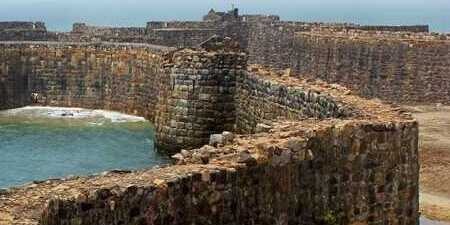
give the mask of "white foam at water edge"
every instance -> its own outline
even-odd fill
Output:
[[[70,119],[74,119],[97,118],[102,118],[109,119],[112,123],[129,122],[136,122],[145,121],[145,118],[121,113],[112,111],[102,110],[95,110],[80,108],[57,107],[39,106],[27,106],[25,107],[1,111],[0,110],[0,115],[7,116],[16,116],[39,117],[61,118]]]
[[[94,110],[94,112],[103,117],[112,120],[110,121],[114,123],[117,122],[138,122],[145,121],[147,120],[143,117],[135,116],[121,113],[112,111],[100,110]]]

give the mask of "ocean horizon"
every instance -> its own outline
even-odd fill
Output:
[[[367,1],[353,2],[349,0],[336,2],[329,0],[319,0],[314,2],[281,0],[277,1],[268,0],[264,1],[253,0],[241,1],[196,0],[186,1],[174,0],[158,1],[130,0],[125,3],[117,0],[99,0],[95,1],[79,0],[75,1],[69,0],[3,0],[0,10],[0,21],[42,21],[46,23],[48,29],[52,31],[70,31],[74,22],[83,22],[94,25],[105,26],[137,26],[144,27],[148,21],[199,20],[212,8],[223,12],[234,6],[239,8],[241,14],[273,14],[281,16],[281,20],[287,20],[313,22],[339,22],[356,23],[366,25],[411,25],[428,24],[432,32],[450,32],[450,3],[443,0],[432,0],[428,1],[414,0],[406,2],[402,0],[393,1],[381,0],[375,3]]]

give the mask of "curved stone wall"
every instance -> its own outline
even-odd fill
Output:
[[[103,43],[95,44],[36,42],[2,42],[0,46],[0,85],[1,89],[0,108],[9,108],[23,106],[32,104],[58,106],[79,107],[114,110],[146,117],[148,119],[153,120],[155,112],[155,106],[158,100],[159,88],[156,84],[161,73],[161,68],[163,64],[163,53],[171,49],[165,47],[134,44],[119,44]]]
[[[401,33],[388,33],[380,35],[362,32],[344,33],[340,35],[336,33],[300,33],[295,41],[295,57],[292,61],[292,67],[301,74],[334,83],[338,83],[355,90],[358,94],[369,97],[376,97],[394,102],[409,103],[450,103],[450,42],[444,35],[442,40],[437,37],[415,35],[403,37]]]
[[[221,92],[217,82],[233,74],[232,68],[239,69],[241,54],[220,50],[216,52],[183,50],[166,55],[161,71],[163,75],[156,87],[160,88],[161,96],[156,104],[156,122],[162,126],[173,120],[177,125],[170,128],[169,134],[173,132],[179,136],[178,123],[214,117],[193,106],[198,104],[205,105],[205,111],[216,110],[218,121],[228,117],[226,112],[218,113],[233,95],[235,110],[235,126],[245,132],[252,133],[259,122],[265,122],[264,129],[255,134],[239,135],[225,143],[182,152],[176,155],[177,165],[158,169],[135,171],[116,171],[96,176],[39,182],[0,193],[0,224],[82,225],[157,224],[379,224],[418,224],[418,123],[409,115],[382,103],[353,96],[346,88],[317,81],[300,80],[293,75],[251,68],[237,73],[234,95],[231,90]],[[210,62],[209,73],[203,72],[206,62]],[[209,104],[200,99],[209,95]],[[197,86],[197,82],[204,81],[205,86]],[[187,111],[193,114],[180,113]],[[215,61],[214,57],[222,58]]]
[[[0,224],[54,225],[193,224],[371,224],[418,224],[418,124],[407,113],[374,100],[366,100],[351,94],[405,103],[450,103],[449,62],[449,36],[420,33],[428,30],[428,26],[362,26],[351,24],[325,24],[281,21],[275,16],[248,15],[218,22],[150,22],[146,28],[98,28],[77,24],[72,33],[56,34],[46,32],[42,24],[0,24],[0,39],[13,40],[48,39],[88,41],[95,40],[162,43],[172,46],[194,46],[213,34],[234,37],[249,54],[249,61],[278,69],[290,68],[296,72],[266,70],[261,67],[247,67],[247,55],[223,47],[226,43],[220,42],[216,49],[189,49],[179,50],[153,45],[137,44],[45,42],[0,42],[0,109],[17,107],[31,104],[109,109],[143,116],[155,123],[159,146],[173,152],[186,149],[175,155],[176,165],[161,168],[137,171],[112,171],[101,175],[39,182],[0,192]],[[240,133],[235,135],[229,133],[203,147],[211,135],[225,130]],[[316,78],[345,85],[352,90],[315,80],[303,80],[298,78]],[[39,28],[34,32],[29,32],[32,27]]]
[[[364,96],[375,97],[394,102],[403,103],[450,103],[449,89],[450,47],[450,36],[445,34],[415,33],[427,27],[409,27],[407,32],[402,32],[402,27],[339,26],[311,25],[299,23],[290,23],[282,21],[266,21],[251,25],[248,40],[249,62],[278,69],[285,69],[290,68],[303,76],[315,79],[322,79],[326,81],[343,85]]]
[[[177,149],[199,147],[208,142],[210,135],[226,130],[231,131],[234,129],[235,115],[235,107],[236,77],[243,73],[247,65],[246,55],[242,53],[230,52],[216,52],[185,50],[174,52],[168,64],[172,66],[169,68],[167,77],[170,79],[167,90],[166,95],[160,95],[160,101],[158,105],[158,113],[155,120],[157,127],[157,138],[164,146],[159,146],[165,149]]]
[[[17,107],[34,104],[39,105],[78,107],[113,110],[146,117],[156,125],[157,143],[160,149],[176,152],[183,148],[191,148],[198,147],[208,142],[210,135],[223,130],[233,130],[235,118],[235,106],[234,99],[237,75],[243,72],[247,64],[245,54],[229,52],[194,51],[186,50],[173,52],[172,48],[142,44],[86,43],[30,42],[5,42],[0,45],[0,109]]]
[[[380,223],[397,224],[417,224],[418,214],[417,172],[418,166],[415,162],[417,155],[416,137],[417,123],[399,122],[388,124],[380,121],[375,123],[360,121],[344,121],[306,122],[299,123],[287,123],[275,125],[271,132],[253,136],[239,138],[234,144],[217,149],[207,148],[221,153],[210,157],[208,164],[195,163],[195,155],[206,155],[206,149],[201,149],[186,157],[187,163],[159,170],[138,172],[133,174],[117,175],[89,179],[87,184],[108,182],[105,186],[87,191],[77,190],[78,197],[64,195],[67,199],[55,199],[50,201],[46,207],[41,219],[42,224],[193,224],[376,224]],[[61,187],[64,183],[47,185],[54,189]],[[123,177],[125,183],[112,184],[112,180],[119,180]]]
[[[354,113],[352,109],[328,95],[327,93],[322,93],[320,89],[312,89],[311,86],[297,81],[290,85],[286,84],[280,84],[266,77],[277,76],[289,78],[286,74],[275,73],[272,71],[267,71],[262,68],[254,67],[239,77],[237,88],[236,128],[239,132],[246,133],[254,133],[258,124],[269,124],[280,119],[295,120],[299,120],[311,117],[322,119],[331,118],[345,118],[350,116]]]

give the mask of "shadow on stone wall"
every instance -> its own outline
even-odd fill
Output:
[[[3,45],[2,50],[2,82],[14,82],[16,74],[25,74],[22,66],[26,64],[32,73],[28,78],[36,77],[41,91],[48,97],[39,101],[43,104],[84,104],[95,107],[99,104],[108,108],[147,114],[150,119],[155,114],[155,123],[161,136],[180,138],[183,147],[189,146],[195,138],[202,138],[196,144],[206,141],[211,132],[219,132],[233,126],[247,135],[239,135],[224,142],[176,154],[177,164],[165,168],[126,172],[115,171],[96,176],[47,181],[13,189],[0,193],[0,224],[84,225],[155,224],[377,224],[418,224],[418,124],[411,116],[397,109],[374,100],[366,100],[354,95],[347,88],[322,82],[297,79],[298,75],[252,67],[246,69],[246,54],[221,50],[213,51],[188,49],[162,54],[147,47],[86,45],[81,47],[61,44],[33,46],[26,45]],[[7,61],[9,52],[22,56],[12,61]],[[97,85],[96,81],[107,82]],[[8,69],[17,66],[15,70]]]

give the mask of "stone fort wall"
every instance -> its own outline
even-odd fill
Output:
[[[367,31],[337,27],[316,27],[306,30],[301,27],[288,24],[270,22],[266,24],[260,23],[251,34],[249,44],[250,62],[267,66],[278,69],[285,69],[289,68],[304,77],[324,80],[328,82],[341,84],[364,96],[402,103],[443,103],[448,104],[450,100],[449,90],[450,46],[449,36],[444,34],[416,33],[411,32]]]
[[[172,53],[173,49],[167,47],[143,44],[102,43],[98,44],[49,42],[0,43],[0,110],[30,105],[42,105],[114,110],[130,114],[142,116],[155,123],[159,148],[173,152],[185,148],[199,147],[208,142],[210,135],[223,130],[233,130],[235,119],[235,107],[234,98],[236,90],[236,76],[246,68],[246,57],[244,53],[222,52],[217,53],[199,52],[186,50]]]
[[[450,39],[436,37],[428,39],[391,37],[387,35],[383,37],[366,36],[361,34],[340,36],[336,35],[331,36],[318,34],[310,34],[300,33],[294,42],[295,56],[292,62],[292,68],[300,73],[312,77],[322,79],[328,82],[337,83],[347,86],[362,96],[375,97],[394,102],[409,103],[439,103],[450,104]]]
[[[208,131],[220,132],[233,126],[244,134],[212,146],[206,146],[177,154],[177,164],[165,168],[126,172],[116,171],[97,176],[45,181],[0,192],[0,224],[40,224],[44,225],[81,224],[115,225],[124,224],[369,224],[418,224],[418,124],[413,118],[397,109],[373,100],[366,100],[353,95],[344,87],[299,79],[297,75],[247,66],[245,54],[224,49],[176,50],[147,45],[50,43],[2,43],[0,93],[8,93],[7,103],[23,91],[9,91],[8,87],[36,87],[42,94],[36,99],[38,104],[76,104],[89,107],[116,107],[153,116],[162,141],[184,147],[198,145],[189,141],[199,138],[203,143],[209,135]],[[164,139],[165,135],[180,137],[180,142]],[[21,96],[18,104],[26,104],[26,98]]]
[[[358,30],[375,31],[382,31],[401,32],[407,32],[424,33],[428,33],[429,31],[429,26],[427,25],[413,25],[409,26],[401,25],[396,26],[380,25],[364,25],[356,27]]]
[[[430,34],[428,25],[397,26],[379,25],[371,26],[347,23],[313,23],[293,21],[282,21],[278,15],[239,15],[238,11],[218,12],[212,10],[200,21],[152,21],[141,27],[105,27],[93,26],[82,23],[75,23],[71,33],[57,33],[47,32],[43,23],[23,22],[0,22],[0,40],[50,40],[84,42],[122,42],[145,43],[175,47],[195,47],[215,35],[232,38],[240,43],[241,47],[247,51],[250,63],[263,65],[278,69],[290,68],[299,74],[341,84],[364,96],[402,103],[449,103],[450,99],[448,91],[449,84],[448,73],[449,63],[448,34]]]
[[[155,124],[158,147],[173,153],[186,149],[175,155],[176,164],[164,168],[134,171],[113,171],[102,175],[39,182],[0,192],[0,224],[39,224],[43,225],[82,224],[298,224],[418,224],[418,124],[410,115],[376,100],[367,100],[352,94],[405,103],[449,102],[449,36],[443,34],[437,35],[428,33],[428,26],[363,26],[355,24],[333,24],[281,21],[278,16],[248,15],[239,16],[237,11],[225,13],[210,11],[203,21],[179,22],[149,22],[146,27],[122,28],[89,26],[85,24],[75,24],[72,32],[59,34],[47,32],[43,23],[0,23],[0,40],[14,41],[0,43],[0,110],[33,104],[108,109],[146,117]],[[199,44],[215,35],[233,37],[247,53],[225,48],[201,49]],[[210,136],[223,131],[236,132],[219,135],[222,139],[207,144]],[[194,49],[177,50],[152,44],[180,47],[198,47]],[[21,40],[56,40],[60,42],[13,42]],[[332,83],[339,83],[349,88],[323,82],[316,78]],[[258,63],[264,66],[247,66]]]
[[[148,45],[114,44],[105,44],[89,45],[77,43],[63,43],[35,42],[33,43],[6,43],[0,44],[0,83],[1,89],[0,108],[13,108],[32,104],[43,105],[115,110],[130,114],[141,115],[153,121],[155,111],[154,107],[158,98],[158,88],[155,84],[160,74],[160,69],[163,62],[163,52],[169,48]]]
[[[282,118],[289,120],[300,120],[311,117],[320,119],[335,118],[344,118],[352,115],[352,109],[335,100],[326,93],[321,93],[321,91],[313,89],[309,86],[296,81],[295,85],[291,85],[280,84],[267,78],[273,76],[287,76],[283,74],[276,73],[269,71],[256,67],[250,67],[248,72],[238,77],[236,101],[238,102],[236,112],[236,129],[241,133],[253,133],[257,131],[257,124],[269,124]]]
[[[215,35],[223,37],[231,37],[241,43],[244,49],[247,45],[248,24],[235,18],[228,21],[154,21],[148,22],[146,27],[105,27],[88,25],[84,23],[74,23],[72,32],[59,34],[57,38],[61,41],[89,42],[96,41],[146,43],[175,47],[195,47]]]
[[[236,105],[234,99],[236,95],[236,78],[243,73],[246,67],[247,59],[245,53],[233,52],[215,52],[184,50],[173,53],[170,62],[171,67],[167,69],[167,74],[169,79],[165,95],[160,95],[160,100],[158,106],[158,113],[155,120],[155,124],[158,124],[156,134],[158,140],[162,143],[166,143],[167,146],[161,146],[165,149],[176,149],[200,147],[209,141],[209,136],[226,130],[231,131],[234,129]]]
[[[101,183],[102,187],[77,190],[78,196],[64,195],[64,199],[53,199],[48,202],[40,219],[42,224],[198,224],[375,224],[383,223],[392,224],[417,224],[418,215],[417,166],[414,161],[417,156],[416,147],[412,143],[417,140],[414,134],[418,129],[414,123],[396,123],[389,125],[384,123],[344,122],[335,122],[328,123],[308,123],[276,125],[270,133],[261,134],[257,137],[244,137],[236,140],[238,144],[227,146],[217,149],[211,148],[199,150],[193,154],[204,156],[209,151],[221,152],[216,156],[210,156],[208,163],[182,164],[154,171],[143,171],[123,175],[115,174],[87,179],[87,184]],[[55,190],[67,182],[56,182],[33,190],[46,187]],[[117,186],[108,180],[123,180]],[[407,149],[414,152],[400,153]],[[70,186],[77,181],[68,181]]]
[[[0,41],[43,41],[52,40],[56,39],[56,35],[47,31],[45,23],[41,22],[32,22],[14,21],[9,22],[0,22]]]

